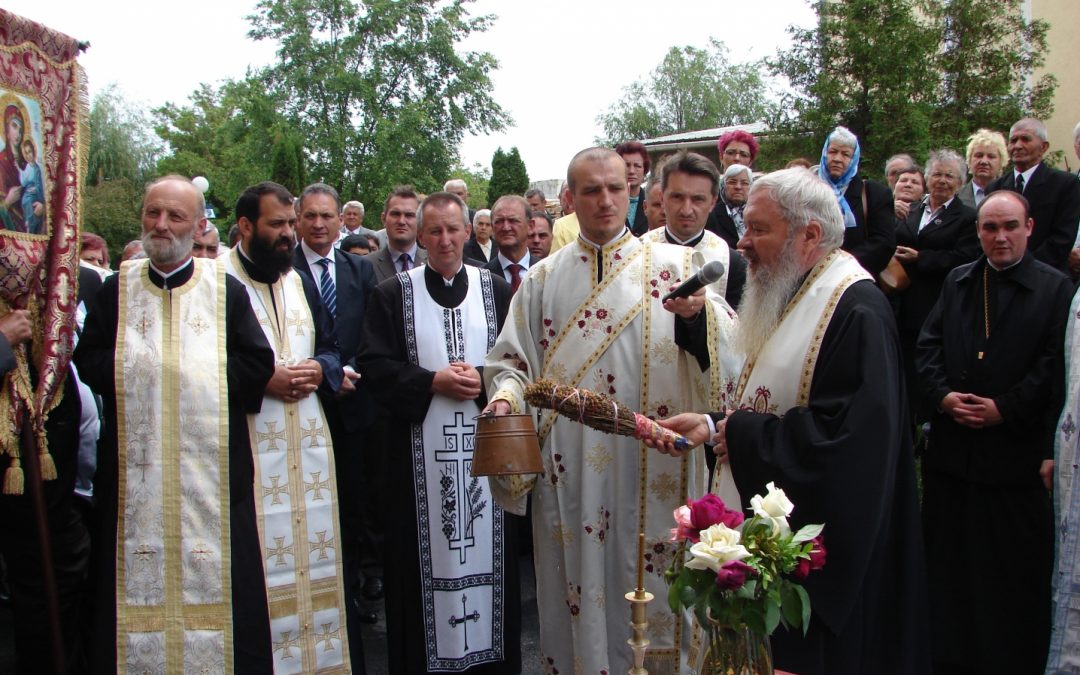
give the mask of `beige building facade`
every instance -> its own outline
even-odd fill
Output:
[[[1059,164],[1059,168],[1076,172],[1080,163],[1073,148],[1074,130],[1080,119],[1080,49],[1076,48],[1077,28],[1080,24],[1080,0],[1026,0],[1024,10],[1029,18],[1042,19],[1049,22],[1047,59],[1043,67],[1036,72],[1037,77],[1047,72],[1058,78],[1054,101],[1054,114],[1046,121],[1051,151],[1063,151],[1065,164]]]

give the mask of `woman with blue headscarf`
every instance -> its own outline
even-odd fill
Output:
[[[890,191],[885,185],[857,177],[861,149],[856,136],[845,127],[839,125],[829,135],[822,150],[818,174],[834,191],[845,222],[845,234],[842,248],[853,255],[866,270],[876,278],[887,265],[895,250],[895,225],[893,215],[893,199]]]

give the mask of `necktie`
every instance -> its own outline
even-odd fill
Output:
[[[511,275],[511,287],[513,292],[517,291],[520,285],[521,279],[521,274],[524,269],[520,264],[514,263],[507,267]]]
[[[400,266],[400,272],[408,271],[412,269],[411,261],[411,257],[408,253],[404,253],[399,256]]]
[[[1016,185],[1016,191],[1023,194],[1025,186],[1025,182],[1023,174],[1017,174]]]
[[[336,318],[336,287],[330,271],[330,260],[327,258],[322,258],[318,262],[323,268],[320,279],[320,290],[323,303],[330,315]]]

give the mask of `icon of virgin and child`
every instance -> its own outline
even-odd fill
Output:
[[[22,97],[7,91],[0,90],[0,110],[3,116],[3,136],[0,157],[0,220],[5,230],[44,235],[46,209],[45,189],[42,162],[40,123],[34,124],[27,106]]]

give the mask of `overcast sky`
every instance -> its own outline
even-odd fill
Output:
[[[493,74],[494,98],[513,116],[515,126],[500,134],[467,138],[460,149],[464,164],[489,166],[495,148],[517,146],[533,181],[561,177],[572,154],[590,144],[599,133],[595,118],[617,99],[623,87],[648,75],[672,45],[706,47],[710,35],[727,43],[733,61],[750,60],[773,54],[777,48],[791,43],[786,28],[791,24],[810,25],[815,18],[807,0],[652,2],[624,0],[546,0],[529,4],[515,0],[478,0],[470,5],[472,14],[494,13],[498,17],[489,32],[471,38],[465,48],[492,52],[501,68]],[[248,67],[272,63],[276,45],[248,40],[246,15],[252,13],[256,0],[192,0],[170,3],[141,0],[104,0],[97,2],[66,0],[5,0],[5,8],[92,44],[80,59],[88,74],[91,94],[115,81],[128,99],[148,108],[170,102],[184,105],[197,85],[242,77]]]

